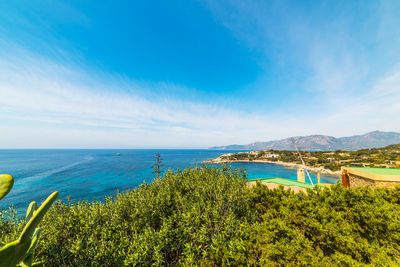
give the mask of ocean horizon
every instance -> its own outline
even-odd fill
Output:
[[[13,189],[0,203],[0,209],[4,209],[13,204],[20,214],[25,211],[31,201],[41,202],[50,194],[55,191],[60,191],[59,199],[64,201],[69,198],[73,201],[89,200],[87,201],[99,200],[103,201],[105,196],[114,196],[118,193],[136,188],[144,182],[151,183],[155,176],[151,167],[154,163],[155,153],[160,153],[165,171],[170,170],[174,171],[202,164],[204,160],[217,157],[226,153],[238,152],[235,150],[183,149],[0,149],[0,173],[11,174],[15,180]],[[288,169],[280,165],[264,163],[233,163],[228,165],[234,168],[243,168],[247,171],[248,179],[278,177],[295,180],[297,179],[297,171],[293,169]],[[321,174],[321,183],[336,183],[338,178]],[[316,181],[316,174],[310,173],[314,183]]]

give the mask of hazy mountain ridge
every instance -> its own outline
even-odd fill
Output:
[[[301,136],[293,137],[296,141],[298,146],[303,150],[319,150],[323,151],[340,150],[356,150],[366,148],[376,148],[394,144],[400,144],[400,133],[394,132],[373,131],[365,134],[346,137],[336,138],[332,136],[320,135]],[[293,150],[294,148],[291,138],[284,139],[264,142],[257,142],[246,145],[233,145],[213,147],[209,149],[243,150],[266,150],[270,149],[285,150]]]

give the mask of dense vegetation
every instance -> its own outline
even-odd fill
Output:
[[[260,184],[251,188],[246,187],[246,173],[241,170],[234,170],[224,167],[220,168],[199,167],[174,173],[169,170],[162,179],[157,179],[151,184],[144,184],[134,190],[119,194],[114,198],[107,198],[105,202],[55,202],[41,223],[42,232],[35,257],[44,261],[47,266],[90,266],[175,265],[324,265],[400,265],[400,187],[393,189],[372,189],[368,188],[344,189],[341,185],[295,194],[282,188],[271,190]],[[15,211],[11,209],[0,214],[0,228],[1,244],[16,238],[24,225],[22,220],[15,218]]]
[[[386,168],[400,168],[400,144],[396,145],[392,145],[381,148],[363,149],[356,151],[345,151],[341,150],[333,151],[324,151],[302,152],[306,165],[314,167],[322,167],[334,171],[338,171],[343,166],[381,167]],[[278,161],[301,164],[299,157],[296,151],[280,150],[268,150],[264,151],[243,152],[224,155],[220,157],[230,161],[241,160],[265,160]]]

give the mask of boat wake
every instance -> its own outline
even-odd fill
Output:
[[[62,167],[51,170],[49,170],[30,176],[19,179],[24,183],[31,182],[29,181],[36,180],[46,178],[58,173],[65,171],[72,168],[76,166],[90,161],[93,160],[93,156],[88,155],[83,158],[83,160],[78,161],[64,166]]]

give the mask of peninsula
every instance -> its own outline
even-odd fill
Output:
[[[391,145],[381,148],[362,149],[355,151],[335,150],[337,151],[306,151],[301,152],[308,170],[312,172],[318,172],[334,176],[340,176],[340,171],[341,167],[346,166],[372,167],[389,168],[400,168],[400,144],[395,145]],[[216,158],[204,162],[209,164],[232,163],[243,162],[266,163],[277,164],[292,168],[304,167],[302,164],[296,151],[284,150],[264,150],[224,154]]]

